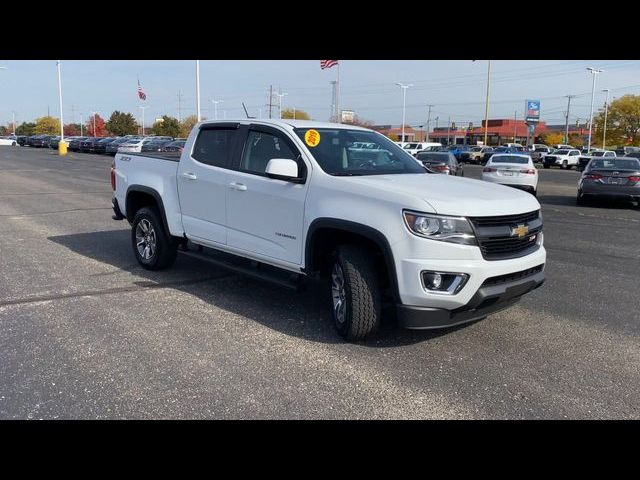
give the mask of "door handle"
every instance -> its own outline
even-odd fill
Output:
[[[181,175],[185,178],[191,180],[195,180],[197,179],[197,175],[193,173],[189,172],[185,172]]]
[[[229,186],[232,190],[233,189],[240,191],[245,191],[247,190],[247,186],[243,184],[234,182],[232,183],[230,183]]]

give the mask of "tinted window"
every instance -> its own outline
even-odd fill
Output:
[[[206,164],[221,167],[227,167],[229,164],[234,144],[237,134],[237,129],[205,129],[200,131],[195,143],[192,155],[198,161]]]
[[[520,156],[510,155],[493,155],[490,159],[490,163],[509,163],[524,164],[528,164],[530,158]]]
[[[608,169],[631,170],[640,170],[640,161],[636,160],[628,159],[608,159],[602,158],[600,159],[593,159],[590,164],[589,167],[590,170],[597,169]]]
[[[271,159],[278,158],[297,160],[298,154],[279,136],[269,133],[251,130],[249,133],[242,160],[240,166],[240,170],[253,173],[261,174],[265,174],[266,166]]]

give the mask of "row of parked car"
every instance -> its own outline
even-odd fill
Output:
[[[187,139],[164,136],[144,136],[129,135],[120,137],[88,137],[72,136],[63,138],[69,151],[76,152],[114,155],[118,152],[140,153],[145,152],[181,152]],[[59,149],[60,136],[46,135],[34,135],[32,136],[13,136],[13,145],[27,146],[37,148]]]

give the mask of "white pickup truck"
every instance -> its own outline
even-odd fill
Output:
[[[142,267],[153,270],[171,266],[179,252],[265,279],[297,285],[310,275],[328,278],[328,301],[338,333],[348,339],[362,339],[379,327],[383,311],[404,327],[415,329],[441,328],[476,320],[509,306],[544,282],[545,250],[543,246],[542,219],[539,202],[528,193],[482,181],[429,173],[421,164],[385,136],[370,130],[348,125],[304,121],[243,119],[235,121],[200,122],[191,131],[181,156],[116,154],[111,173],[114,219],[130,221],[133,252]],[[367,143],[376,148],[352,148]]]

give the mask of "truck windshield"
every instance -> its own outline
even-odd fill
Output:
[[[364,130],[358,130],[323,128],[296,128],[295,132],[308,148],[323,171],[331,175],[340,176],[372,175],[418,173],[428,173],[418,161],[386,137],[378,133]],[[366,149],[361,147],[363,143],[369,144]]]

